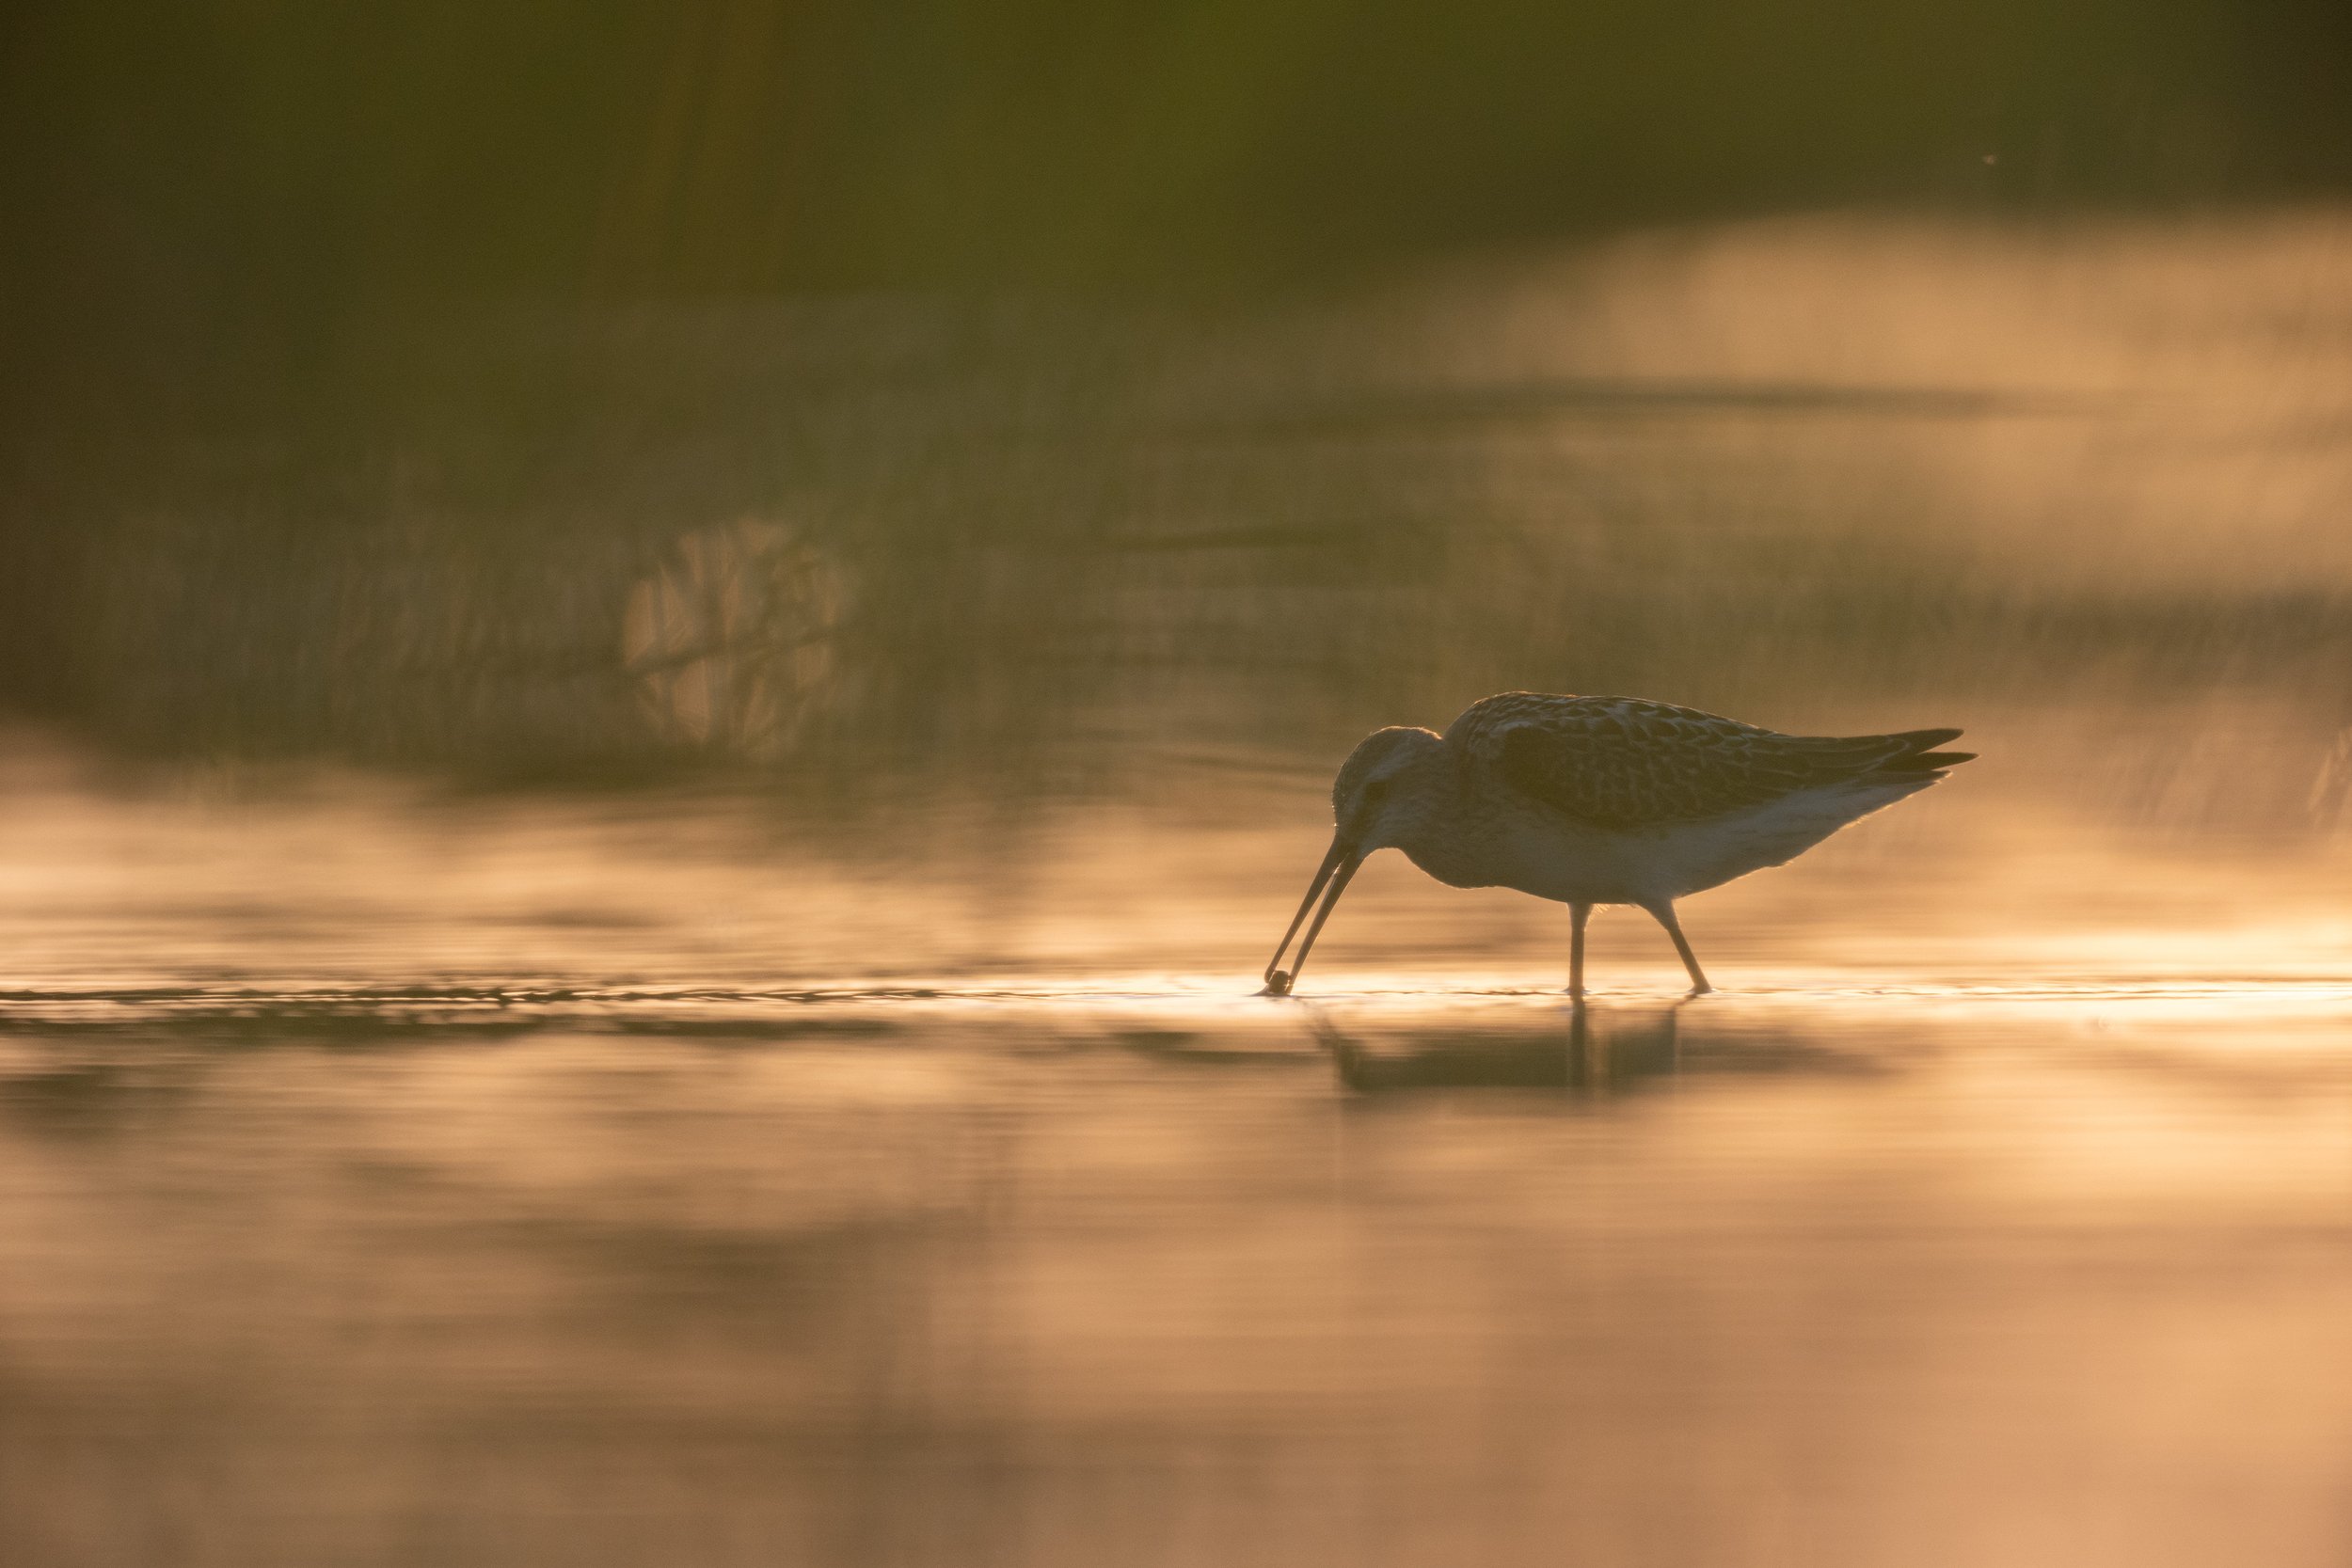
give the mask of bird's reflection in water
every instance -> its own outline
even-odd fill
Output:
[[[1597,1009],[1585,1005],[1565,1006],[1546,1021],[1506,1029],[1416,1031],[1395,1046],[1348,1032],[1320,1008],[1310,1015],[1316,1036],[1329,1055],[1341,1085],[1359,1093],[1470,1087],[1549,1089],[1594,1095],[1676,1074],[1680,1069],[1679,1004],[1654,1009]]]
[[[1566,1006],[1546,1018],[1511,1026],[1390,1034],[1348,1029],[1327,1010],[1311,1009],[1311,1026],[1331,1059],[1340,1085],[1357,1094],[1378,1095],[1421,1090],[1491,1088],[1561,1091],[1579,1097],[1603,1097],[1668,1085],[1684,1074],[1852,1070],[1863,1065],[1851,1056],[1789,1036],[1746,1030],[1692,1039],[1684,1014],[1689,999],[1653,1007]]]

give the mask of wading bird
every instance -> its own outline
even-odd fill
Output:
[[[1697,995],[1711,990],[1674,913],[1674,900],[1794,858],[1855,819],[1933,784],[1974,753],[1934,750],[1963,733],[1949,728],[1850,737],[1793,736],[1681,706],[1633,698],[1510,692],[1480,700],[1457,718],[1442,736],[1421,727],[1384,727],[1357,745],[1332,786],[1337,829],[1329,849],[1264,974],[1266,995],[1287,995],[1327,917],[1365,857],[1383,847],[1400,847],[1421,870],[1454,887],[1503,886],[1569,905],[1572,920],[1569,994],[1582,997],[1585,928],[1595,905],[1630,905],[1647,911],[1670,935]],[[1288,973],[1279,966],[1319,895],[1323,900]]]

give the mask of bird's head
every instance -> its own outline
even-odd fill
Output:
[[[1286,995],[1314,940],[1365,856],[1378,848],[1402,844],[1438,800],[1452,767],[1452,755],[1439,736],[1424,728],[1393,727],[1378,730],[1359,743],[1342,767],[1333,784],[1335,832],[1327,852],[1264,975],[1268,994]],[[1319,897],[1323,899],[1290,971],[1280,969],[1281,958]]]
[[[1440,737],[1427,729],[1391,726],[1373,733],[1356,747],[1335,776],[1332,798],[1336,829],[1335,848],[1344,846],[1359,859],[1380,847],[1397,845],[1427,808],[1435,793],[1432,786],[1451,766],[1451,755]]]

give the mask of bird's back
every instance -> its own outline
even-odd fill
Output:
[[[1462,713],[1445,733],[1474,785],[1514,821],[1511,846],[1498,857],[1514,863],[1498,880],[1546,896],[1609,902],[1674,898],[1793,858],[1859,816],[1931,785],[1972,753],[1937,752],[1960,731],[1934,729],[1860,736],[1795,736],[1687,707],[1635,698],[1512,692],[1485,699]]]
[[[1594,827],[1628,831],[1722,816],[1804,791],[1877,782],[1926,784],[1972,755],[1933,750],[1962,734],[1954,728],[1857,736],[1795,736],[1687,707],[1637,698],[1509,692],[1475,703],[1450,725],[1444,738],[1470,765],[1532,799]]]

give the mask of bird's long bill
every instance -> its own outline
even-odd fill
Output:
[[[1361,855],[1337,834],[1265,972],[1264,978],[1268,993],[1279,996],[1288,992],[1328,916],[1361,863]],[[1324,899],[1300,945],[1292,969],[1287,974],[1280,969],[1281,959],[1320,895]]]

